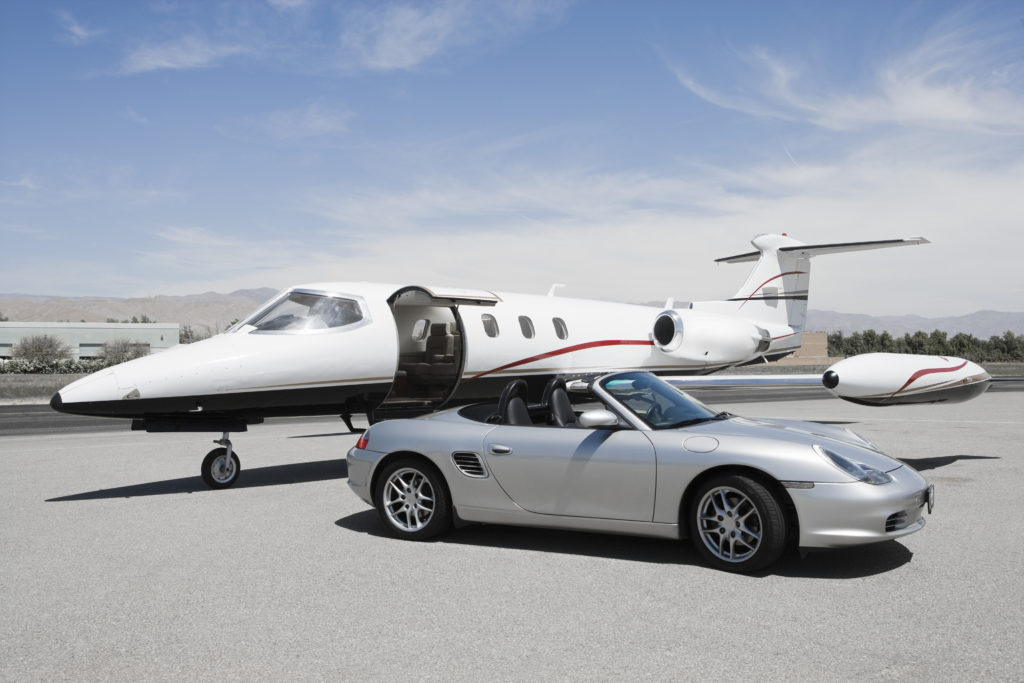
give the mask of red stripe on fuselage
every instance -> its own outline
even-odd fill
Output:
[[[503,371],[508,369],[553,357],[587,349],[610,346],[627,345],[653,346],[653,342],[649,340],[604,340],[584,343],[555,350],[509,363],[474,375],[470,380],[479,378],[494,373]]]
[[[956,371],[966,366],[967,362],[966,359],[963,363],[956,367],[940,368],[924,369],[916,371],[902,386],[890,395],[890,398],[904,390],[912,383],[921,377],[930,374]]]
[[[788,275],[801,274],[805,274],[804,271],[792,271],[781,273],[767,280],[755,289],[751,293],[743,302],[739,308],[741,308],[759,291],[768,283],[774,280]]]

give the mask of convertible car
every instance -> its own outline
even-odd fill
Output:
[[[394,537],[428,539],[455,525],[471,522],[546,527],[691,540],[706,563],[728,571],[749,572],[765,568],[791,548],[829,548],[884,541],[921,530],[934,502],[934,488],[912,468],[884,455],[875,445],[844,428],[817,423],[746,418],[714,410],[647,372],[619,372],[568,385],[574,397],[581,390],[584,410],[575,409],[564,379],[550,382],[540,403],[529,404],[523,379],[509,383],[497,404],[477,404],[413,419],[397,419],[374,424],[347,454],[349,485],[364,501],[376,507],[385,526]]]

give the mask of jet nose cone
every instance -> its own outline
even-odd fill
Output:
[[[118,382],[112,369],[108,368],[89,375],[67,385],[54,395],[50,402],[51,407],[55,410],[67,413],[88,415],[93,414],[101,415],[110,413],[105,409],[121,398]]]
[[[822,384],[828,389],[835,389],[839,383],[839,375],[833,370],[827,370],[822,377]]]

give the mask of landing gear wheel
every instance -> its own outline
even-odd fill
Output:
[[[696,493],[688,513],[691,539],[700,555],[711,566],[731,572],[753,572],[768,566],[781,556],[786,546],[786,522],[781,505],[769,489],[754,479],[740,475],[728,475],[714,478],[703,484]]]
[[[227,456],[227,448],[212,449],[205,457],[201,467],[202,480],[211,488],[218,489],[228,488],[236,482],[240,469],[240,462],[236,454],[232,452],[229,460]]]
[[[377,510],[389,532],[394,536],[414,540],[424,540],[437,535],[448,529],[451,524],[451,517],[447,491],[440,473],[430,464],[419,459],[403,458],[386,467],[382,473],[374,497]]]

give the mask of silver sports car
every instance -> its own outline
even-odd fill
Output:
[[[549,382],[541,403],[528,404],[524,380],[512,381],[497,404],[477,404],[414,419],[390,420],[373,425],[348,453],[348,484],[364,501],[376,507],[387,529],[396,537],[428,539],[459,523],[474,522],[546,527],[672,538],[691,538],[700,555],[712,566],[731,571],[752,572],[775,562],[788,548],[828,548],[883,541],[912,533],[924,527],[923,509],[932,509],[935,489],[913,469],[883,454],[876,446],[846,429],[817,423],[745,418],[714,410],[647,372],[618,372],[570,385],[573,394],[583,389],[586,410],[575,410],[563,380]]]

